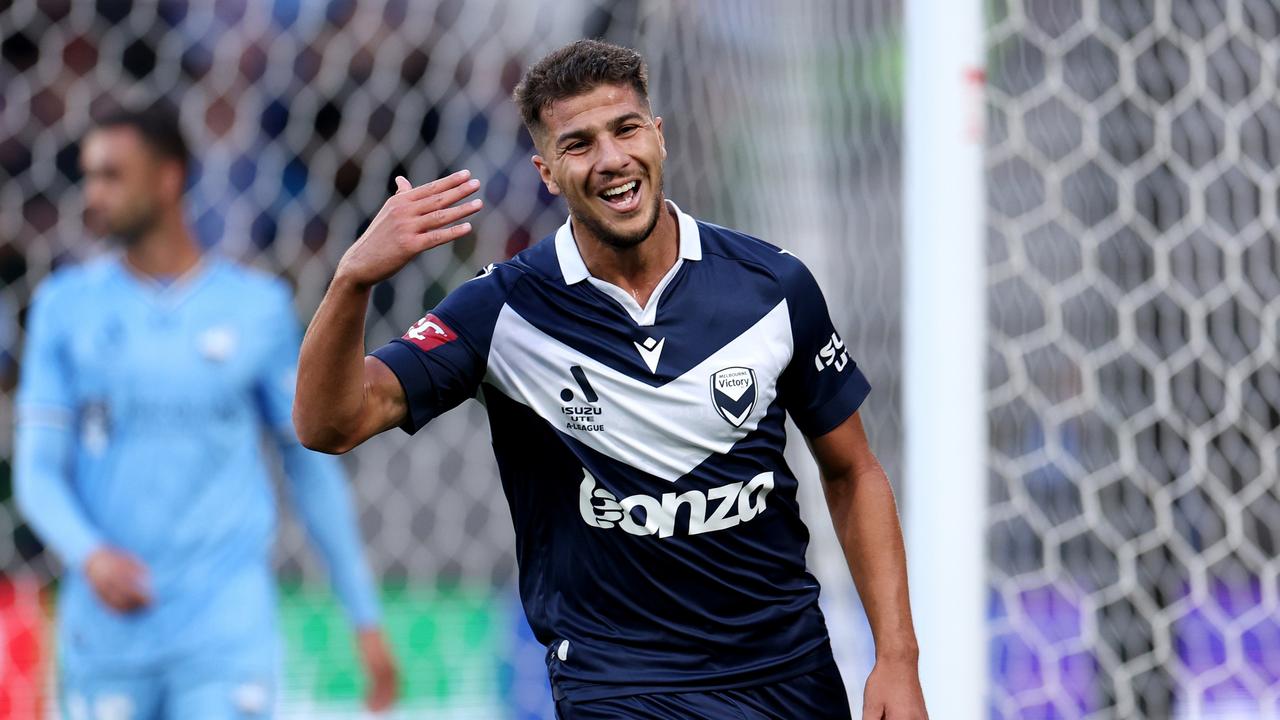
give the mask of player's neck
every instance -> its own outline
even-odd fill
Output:
[[[153,228],[126,249],[125,260],[134,272],[151,277],[175,277],[183,275],[199,263],[201,256],[199,247],[183,220],[181,210],[167,213],[157,222]]]
[[[630,293],[642,307],[646,305],[656,287],[675,263],[679,255],[679,227],[673,212],[664,201],[661,207],[658,221],[650,235],[635,246],[623,249],[612,246],[593,238],[575,236],[579,251],[588,270],[593,276],[610,283]]]

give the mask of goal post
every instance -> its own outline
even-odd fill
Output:
[[[903,371],[905,496],[903,502],[913,610],[921,650],[920,667],[926,700],[935,715],[962,720],[984,718],[986,693],[985,570],[984,546],[986,427],[983,380],[986,332],[983,227],[984,210],[983,135],[983,21],[981,0],[908,0],[905,11],[906,57],[905,147],[903,240],[904,244]]]

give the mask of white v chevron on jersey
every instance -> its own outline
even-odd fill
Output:
[[[643,344],[639,342],[633,343],[636,348],[639,352],[646,365],[652,373],[656,373],[661,354],[665,343],[665,338],[656,341],[651,337],[645,340]]]
[[[508,306],[502,308],[494,329],[485,379],[510,398],[525,405],[557,429],[605,455],[650,474],[674,482],[714,454],[727,452],[758,425],[777,396],[777,380],[793,356],[793,342],[787,304],[785,299],[752,326],[675,379],[657,388],[600,362],[542,332]],[[714,394],[708,391],[721,371],[750,368],[754,383],[749,407],[727,411],[717,406]],[[573,367],[585,372],[598,398],[589,421],[572,419],[560,390],[574,384]],[[663,344],[658,341],[649,352],[656,356]]]

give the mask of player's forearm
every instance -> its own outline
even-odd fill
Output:
[[[15,498],[20,511],[38,535],[59,554],[65,565],[79,569],[88,555],[103,543],[100,533],[89,521],[71,489],[68,477],[72,439],[70,428],[20,422],[16,431],[15,464]]]
[[[824,478],[824,487],[834,526],[865,609],[874,636],[877,660],[916,662],[919,651],[910,612],[904,542],[892,490],[883,469],[876,463],[868,467],[850,468],[840,476]]]
[[[308,448],[328,452],[342,452],[349,448],[360,427],[365,408],[364,339],[365,318],[371,288],[350,282],[340,271],[331,284],[306,332],[301,345],[293,410],[293,420],[300,441]]]
[[[281,449],[290,495],[308,532],[324,561],[334,590],[355,627],[363,629],[376,627],[381,619],[375,583],[364,554],[351,491],[337,459],[310,451],[294,443],[282,443]]]

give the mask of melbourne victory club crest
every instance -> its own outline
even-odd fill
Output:
[[[457,339],[456,333],[434,314],[429,313],[416,322],[402,337],[425,352]]]
[[[735,427],[741,427],[754,408],[757,397],[756,377],[753,369],[744,367],[728,367],[713,373],[711,377],[711,391],[713,403],[720,416]]]

